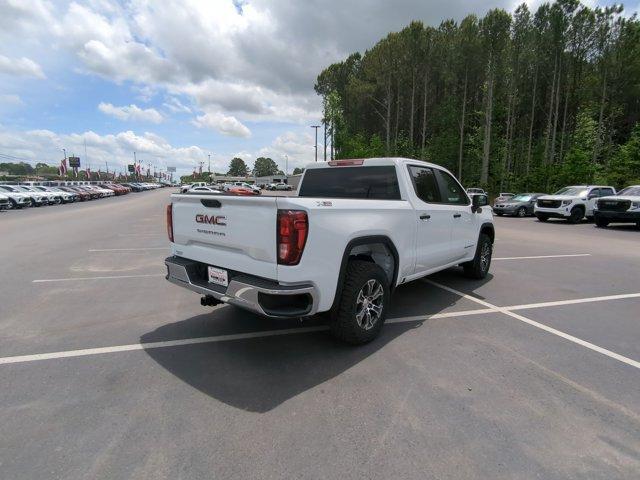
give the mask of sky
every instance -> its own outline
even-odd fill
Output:
[[[480,15],[497,6],[513,12],[518,2],[511,0],[393,0],[212,0],[206,1],[184,0],[90,0],[83,2],[0,0],[0,163],[8,156],[34,164],[39,161],[57,165],[65,152],[81,157],[82,166],[121,171],[136,158],[159,168],[175,166],[180,174],[190,173],[202,161],[206,171],[210,157],[212,171],[225,172],[232,157],[242,157],[250,167],[258,156],[270,156],[284,170],[287,157],[289,172],[314,160],[314,133],[310,125],[321,124],[321,102],[312,88],[320,70],[356,51],[364,51],[390,31],[397,31],[416,19],[435,26],[448,17],[459,20],[471,12]],[[626,12],[638,11],[638,0]],[[613,2],[590,0],[586,4]],[[529,1],[533,9],[540,1]]]

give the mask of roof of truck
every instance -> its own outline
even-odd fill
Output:
[[[306,165],[305,169],[324,168],[330,168],[340,166],[383,166],[396,165],[410,163],[419,163],[429,167],[434,167],[447,170],[442,166],[421,160],[399,157],[376,157],[374,158],[345,159],[323,162],[316,162]]]

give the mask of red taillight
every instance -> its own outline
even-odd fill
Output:
[[[306,242],[308,231],[308,219],[306,211],[294,210],[278,210],[277,221],[277,236],[278,258],[278,264],[287,265],[297,265],[301,258]]]
[[[172,209],[172,204],[168,204],[166,207],[166,216],[167,232],[170,242],[174,242],[173,228]]]

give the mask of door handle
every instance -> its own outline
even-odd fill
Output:
[[[427,214],[423,214],[418,217],[422,220],[426,220],[431,218],[431,216]]]
[[[452,216],[455,218],[460,218],[461,216],[461,214],[459,213],[457,213]]]

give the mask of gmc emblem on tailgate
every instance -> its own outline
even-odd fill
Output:
[[[204,214],[197,214],[195,217],[196,222],[199,223],[218,225],[222,226],[226,226],[226,216],[211,216]]]

